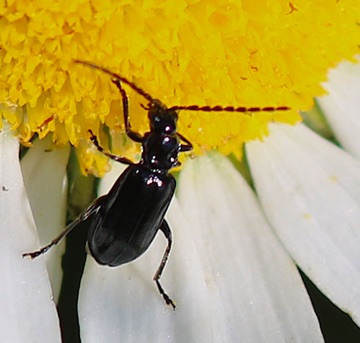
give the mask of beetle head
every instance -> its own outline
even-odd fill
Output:
[[[176,133],[176,125],[178,117],[177,111],[169,109],[157,99],[154,99],[150,104],[148,110],[148,117],[149,119],[151,132],[156,134],[171,135]]]

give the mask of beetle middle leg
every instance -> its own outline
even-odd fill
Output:
[[[171,250],[172,242],[172,234],[169,226],[165,219],[164,220],[160,227],[160,229],[164,234],[167,240],[168,240],[168,244],[164,253],[163,257],[159,266],[153,278],[156,284],[160,294],[161,294],[165,301],[167,305],[171,305],[175,311],[176,306],[173,301],[166,293],[160,283],[160,278],[165,267]]]
[[[111,159],[117,162],[118,162],[129,165],[135,164],[131,160],[125,157],[121,156],[114,155],[107,152],[104,149],[99,143],[97,138],[95,134],[90,130],[87,131],[91,134],[90,139],[99,151]]]

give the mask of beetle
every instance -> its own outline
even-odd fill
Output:
[[[195,105],[166,107],[160,100],[152,98],[149,94],[127,79],[106,69],[87,61],[76,60],[73,62],[97,69],[111,76],[113,82],[120,92],[122,101],[125,130],[128,137],[132,140],[142,145],[142,153],[140,161],[136,163],[123,156],[117,156],[105,151],[98,141],[97,137],[89,129],[90,139],[99,151],[115,161],[128,165],[124,172],[120,175],[108,193],[96,199],[70,224],[55,238],[47,245],[36,251],[24,253],[23,257],[27,256],[33,259],[47,251],[81,223],[87,221],[88,225],[87,245],[92,256],[99,264],[114,267],[133,261],[147,250],[159,230],[163,233],[167,240],[167,245],[161,261],[153,278],[158,290],[165,302],[175,310],[176,306],[174,302],[163,289],[160,280],[171,250],[172,242],[172,235],[170,227],[164,217],[174,194],[176,186],[176,181],[169,171],[180,164],[178,157],[180,153],[192,151],[193,147],[190,141],[177,131],[178,110],[184,110],[214,112],[226,111],[234,112],[282,111],[290,109],[284,106],[276,107],[245,107],[199,106]],[[127,95],[121,84],[125,83],[148,101],[148,106],[143,106],[148,112],[150,130],[143,135],[132,130],[129,117],[129,105]]]

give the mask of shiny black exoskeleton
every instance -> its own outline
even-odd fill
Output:
[[[178,117],[176,110],[170,110],[158,100],[154,99],[130,82],[126,82],[149,101],[147,109],[150,126],[150,131],[143,136],[131,130],[129,119],[127,95],[121,85],[122,77],[111,73],[114,83],[121,92],[126,133],[130,139],[142,144],[142,155],[139,163],[134,163],[125,157],[113,155],[104,151],[94,134],[89,129],[90,138],[99,150],[115,161],[130,165],[116,181],[109,193],[96,199],[86,210],[57,237],[48,245],[37,251],[22,255],[34,258],[44,253],[57,243],[80,223],[85,221],[89,221],[89,228],[87,242],[91,254],[100,265],[118,266],[136,259],[146,251],[160,228],[169,242],[159,267],[156,272],[154,278],[159,291],[168,305],[171,305],[175,310],[175,304],[164,291],[159,281],[169,255],[172,243],[172,236],[170,228],[164,217],[173,196],[176,185],[175,179],[168,173],[171,168],[180,165],[178,158],[179,153],[192,150],[192,144],[175,130]],[[86,64],[109,73],[107,70],[87,63],[78,61],[78,63]]]
[[[125,158],[105,153],[112,159],[130,165],[120,176],[108,194],[99,198],[96,202],[97,212],[90,225],[88,237],[88,245],[91,253],[98,263],[113,266],[117,266],[135,259],[145,252],[153,240],[158,230],[162,231],[168,240],[168,248],[161,265],[154,279],[157,281],[165,264],[171,245],[171,231],[164,217],[175,190],[175,179],[167,172],[172,168],[179,165],[178,156],[179,152],[189,151],[193,148],[190,143],[176,132],[177,113],[173,110],[169,110],[157,100],[153,100],[149,105],[149,110],[150,131],[143,136],[131,131],[128,121],[126,130],[129,137],[142,144],[143,151],[140,162],[135,164]],[[104,151],[99,145],[95,136],[91,133],[91,139],[100,151]],[[119,80],[113,81],[122,92]],[[123,107],[127,110],[126,99]],[[162,295],[161,285],[158,286]]]
[[[244,107],[200,106],[196,105],[167,107],[125,78],[106,69],[85,61],[74,61],[102,71],[112,76],[113,82],[121,93],[126,134],[135,142],[142,144],[142,155],[139,163],[135,163],[123,156],[118,156],[105,152],[98,142],[97,137],[89,130],[90,138],[98,149],[111,159],[130,166],[120,176],[107,194],[98,198],[73,222],[57,237],[49,244],[37,251],[22,254],[34,258],[47,251],[81,223],[87,221],[89,225],[87,243],[92,256],[101,265],[118,266],[131,261],[143,254],[149,247],[157,232],[161,230],[167,239],[168,244],[160,264],[154,276],[157,287],[167,304],[175,308],[175,304],[163,289],[159,281],[169,255],[172,243],[172,236],[170,228],[164,217],[173,196],[176,185],[175,179],[168,173],[170,169],[179,165],[178,157],[180,152],[186,152],[192,150],[192,144],[176,130],[178,116],[176,111],[181,110],[216,112],[224,111],[234,112],[285,111],[289,107],[256,107],[248,108]],[[121,82],[125,83],[145,98],[148,102],[148,116],[151,130],[143,135],[131,130],[128,99],[125,91],[122,87]]]

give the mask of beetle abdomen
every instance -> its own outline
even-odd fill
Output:
[[[161,224],[175,189],[175,180],[171,175],[156,173],[140,165],[132,165],[125,171],[117,181],[109,193],[113,193],[113,196],[107,199],[113,199],[100,209],[89,228],[88,243],[90,251],[98,263],[113,266],[117,266],[133,260],[145,252],[153,240]]]

